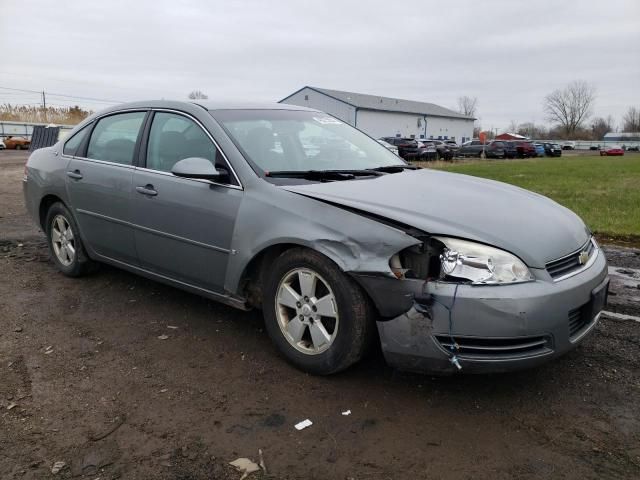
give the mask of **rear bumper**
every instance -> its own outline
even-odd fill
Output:
[[[534,270],[537,281],[507,286],[481,286],[459,285],[448,283],[387,279],[375,282],[359,279],[372,296],[382,315],[391,313],[393,305],[401,305],[408,310],[394,318],[377,322],[383,352],[388,363],[403,370],[443,374],[455,373],[459,371],[450,359],[455,355],[459,361],[463,373],[485,373],[517,370],[537,366],[572,350],[592,332],[599,318],[599,311],[591,311],[592,293],[599,288],[607,288],[607,263],[601,249],[594,264],[585,271],[559,282],[553,282],[545,270]]]

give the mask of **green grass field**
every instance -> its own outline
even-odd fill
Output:
[[[420,164],[423,166],[492,179],[516,185],[542,194],[551,198],[574,211],[583,218],[590,228],[600,236],[631,240],[635,243],[640,240],[640,154],[629,154],[622,157],[602,157],[593,155],[555,158],[547,158],[520,160],[476,161],[453,163],[440,162]]]

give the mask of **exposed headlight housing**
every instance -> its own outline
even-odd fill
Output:
[[[517,257],[502,250],[474,242],[452,238],[442,237],[435,237],[435,239],[443,243],[445,247],[440,256],[441,266],[441,279],[466,280],[474,284],[509,284],[533,281],[534,278],[527,266]]]

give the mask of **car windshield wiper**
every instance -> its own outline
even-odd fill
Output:
[[[268,177],[275,178],[298,178],[310,180],[351,180],[357,177],[364,176],[378,176],[384,173],[369,169],[363,170],[307,170],[299,171],[295,170],[287,171],[269,171],[264,174]]]
[[[414,165],[404,164],[397,164],[395,165],[382,166],[369,169],[370,170],[378,172],[391,173],[397,173],[403,170],[416,170],[420,168],[420,167]]]

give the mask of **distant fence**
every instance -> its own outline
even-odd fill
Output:
[[[72,125],[57,125],[42,123],[23,122],[11,121],[0,121],[0,140],[9,136],[19,136],[31,139],[34,131],[34,127],[55,127],[60,129],[60,133],[66,133],[75,127]]]
[[[636,146],[640,147],[640,141],[613,141],[609,140],[605,141],[593,141],[569,140],[575,144],[575,150],[589,150],[593,147],[596,148],[608,146],[615,146],[636,147]],[[533,142],[538,143],[556,143],[562,146],[567,140],[532,140]]]

